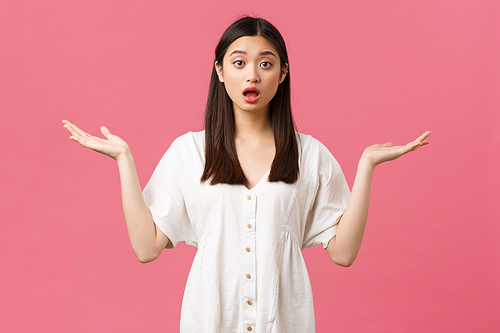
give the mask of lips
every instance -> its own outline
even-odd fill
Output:
[[[254,87],[247,87],[249,88],[245,88],[243,92],[243,97],[246,102],[250,103],[254,103],[259,99],[260,95],[260,93],[258,89]]]

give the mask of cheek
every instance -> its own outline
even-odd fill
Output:
[[[238,89],[241,84],[242,79],[240,73],[231,71],[227,71],[224,75],[224,83],[226,87],[226,90],[233,90]]]
[[[272,76],[267,79],[269,80],[266,80],[266,86],[265,84],[266,90],[267,91],[268,91],[274,95],[277,90],[280,83],[280,77],[275,75]]]
[[[237,99],[240,94],[240,90],[239,87],[230,80],[225,80],[224,83],[225,88],[226,92],[230,98],[230,99],[234,101],[236,99]]]

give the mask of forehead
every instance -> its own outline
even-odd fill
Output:
[[[236,51],[240,51],[244,52],[249,56],[258,56],[261,52],[266,51],[270,51],[274,54],[279,58],[278,52],[272,43],[266,38],[262,36],[244,36],[237,39],[232,43],[229,46],[225,55],[226,56],[230,56],[232,52]]]

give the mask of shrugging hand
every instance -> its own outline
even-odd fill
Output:
[[[110,131],[104,126],[101,127],[101,133],[104,135],[105,139],[93,136],[83,131],[73,124],[66,120],[63,120],[64,126],[71,135],[69,138],[78,143],[82,146],[111,157],[117,161],[122,157],[130,153],[129,146],[124,140],[117,136],[110,133]]]
[[[362,157],[366,158],[374,167],[379,164],[396,159],[409,152],[413,151],[422,146],[429,144],[429,142],[425,140],[431,133],[429,130],[420,136],[415,140],[409,143],[404,146],[396,146],[390,142],[380,145],[381,144],[376,144],[369,147],[364,150]]]

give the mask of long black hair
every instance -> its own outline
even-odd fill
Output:
[[[234,123],[233,104],[226,91],[224,84],[219,81],[216,69],[213,66],[205,114],[205,168],[201,178],[202,182],[209,180],[211,185],[222,183],[247,185],[247,180],[243,172],[237,156],[234,140],[235,127]],[[283,82],[279,85],[276,93],[270,103],[270,118],[273,131],[276,150],[275,157],[272,163],[268,181],[275,182],[293,183],[298,179],[299,171],[299,154],[294,122],[291,111],[290,69]],[[215,60],[221,67],[228,48],[236,39],[245,36],[263,36],[271,42],[278,52],[282,68],[286,68],[289,63],[285,43],[279,31],[269,22],[261,18],[247,17],[239,19],[230,25],[223,34],[215,50]]]

